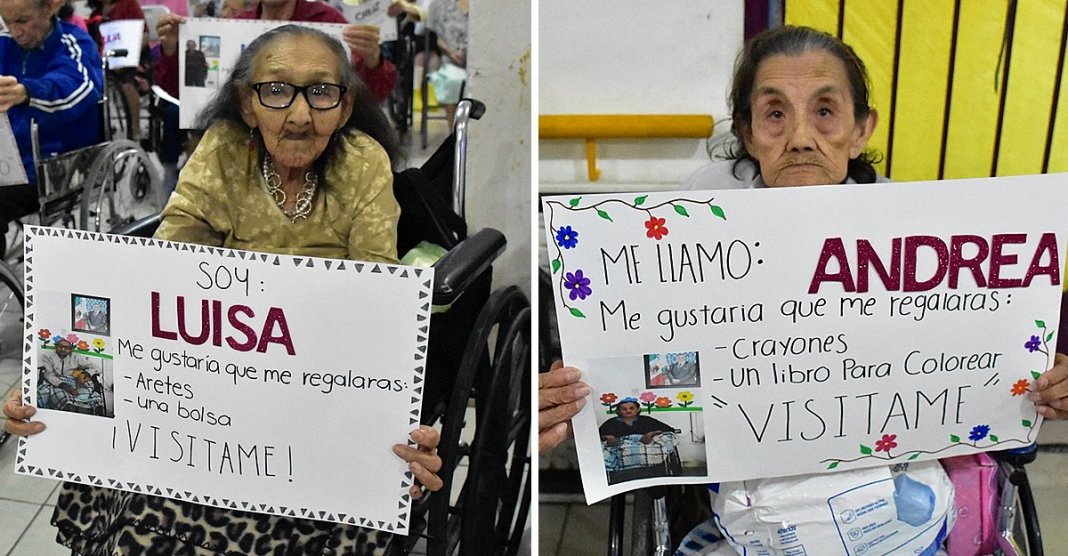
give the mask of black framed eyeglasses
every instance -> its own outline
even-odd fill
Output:
[[[252,84],[249,86],[257,92],[259,101],[264,107],[279,109],[289,108],[298,93],[302,93],[310,108],[318,110],[329,110],[338,106],[347,87],[338,84],[326,83],[317,83],[304,86],[300,86],[285,82],[272,81]]]

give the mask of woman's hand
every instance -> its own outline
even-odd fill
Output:
[[[3,413],[6,418],[4,427],[7,432],[13,435],[20,436],[27,436],[42,432],[45,428],[44,423],[28,420],[37,412],[35,407],[23,405],[18,387],[16,388],[10,397],[3,406]]]
[[[574,434],[570,419],[586,404],[585,398],[591,391],[586,384],[579,381],[581,374],[579,370],[572,367],[564,367],[562,361],[556,361],[551,367],[550,371],[539,375],[538,401],[539,407],[539,452],[545,453]]]
[[[180,24],[185,22],[186,19],[176,14],[163,14],[158,19],[156,25],[157,32],[163,54],[170,56],[177,52],[178,28]]]
[[[1036,404],[1036,410],[1047,419],[1063,419],[1068,418],[1068,358],[1065,354],[1057,353],[1055,357],[1054,366],[1041,375],[1034,385],[1034,389],[1030,395],[1030,399]]]
[[[342,29],[342,36],[346,44],[359,55],[364,66],[370,69],[376,68],[381,64],[380,35],[378,25],[351,24]]]
[[[394,445],[393,452],[407,462],[416,479],[416,483],[411,486],[409,492],[413,500],[419,500],[422,495],[421,485],[432,491],[439,491],[443,485],[442,479],[435,474],[442,468],[442,461],[435,451],[441,437],[437,430],[427,426],[423,425],[410,434],[411,438],[417,443],[416,449],[403,444]]]

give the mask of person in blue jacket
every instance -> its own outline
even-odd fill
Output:
[[[0,187],[0,234],[6,231],[10,220],[38,211],[38,197],[31,145],[31,120],[38,122],[41,156],[47,157],[97,143],[102,140],[101,108],[99,102],[102,97],[103,83],[102,65],[97,46],[85,31],[56,17],[63,0],[0,0],[0,14],[7,27],[0,35],[0,112],[8,116],[28,180],[28,184]]]

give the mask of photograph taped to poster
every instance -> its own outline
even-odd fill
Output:
[[[117,69],[137,67],[140,59],[145,20],[115,20],[100,24],[99,30],[104,42],[104,51],[110,51],[122,49],[127,52],[122,56],[110,56],[107,61],[109,69]]]
[[[1068,227],[1062,213],[1068,197],[1064,174],[934,182],[746,190],[692,191],[551,197],[543,199],[549,261],[565,363],[581,369],[593,396],[573,421],[587,501],[654,484],[718,482],[835,471],[1026,446],[1034,442],[1042,420],[1027,395],[1038,375],[1053,365]],[[629,460],[611,452],[627,429],[633,449],[648,453],[668,430],[674,435],[664,455],[643,453]]]
[[[412,504],[408,491],[414,480],[406,462],[394,455],[391,446],[411,442],[409,432],[418,429],[433,271],[405,266],[257,253],[138,238],[29,226],[25,234],[27,290],[23,402],[40,408],[36,418],[49,426],[42,434],[21,438],[15,468],[18,473],[152,494],[219,507],[338,522],[406,533]]]
[[[317,29],[337,38],[343,44],[351,59],[351,50],[342,39],[343,24],[257,20],[246,20],[203,18],[190,18],[178,27],[179,79],[179,126],[183,129],[191,129],[199,112],[214,96],[219,88],[226,82],[241,52],[257,37],[270,30],[283,25],[294,24]]]
[[[396,19],[388,15],[388,10],[392,2],[388,0],[342,0],[342,14],[352,23],[367,25],[375,25],[379,27],[379,42],[397,41],[397,24]]]
[[[29,182],[22,162],[20,153],[11,126],[7,113],[0,113],[0,186],[17,185],[23,185]]]

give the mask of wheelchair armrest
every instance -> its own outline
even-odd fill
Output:
[[[109,233],[136,237],[151,238],[160,224],[161,217],[161,213],[155,213],[151,215],[129,223],[114,229]]]
[[[433,303],[437,305],[446,305],[455,301],[466,288],[487,269],[505,248],[506,239],[500,231],[489,228],[484,228],[472,234],[455,246],[433,265],[435,272],[435,280],[433,296]]]

